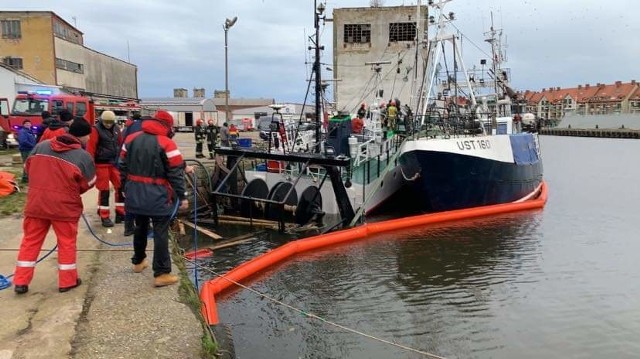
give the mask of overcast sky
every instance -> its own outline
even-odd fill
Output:
[[[76,0],[70,1],[25,0],[0,7],[7,10],[51,10],[84,33],[85,45],[95,50],[133,63],[139,67],[139,97],[168,97],[173,95],[172,88],[183,87],[191,90],[195,87],[204,87],[210,97],[215,89],[224,90],[224,36],[223,25],[225,18],[238,16],[238,21],[229,31],[229,87],[233,97],[254,97],[275,98],[277,102],[303,101],[305,93],[311,57],[306,50],[309,45],[305,39],[313,33],[313,0],[192,0],[186,1],[164,0]],[[476,44],[483,45],[483,35],[490,27],[490,15],[493,10],[496,27],[502,28],[507,36],[507,67],[511,68],[512,84],[515,90],[539,90],[549,86],[570,87],[587,83],[639,80],[640,35],[640,0],[454,0],[447,9],[457,14],[456,26]],[[333,8],[369,6],[369,0],[334,0],[326,3],[330,14]],[[321,43],[328,49],[332,46],[332,23],[327,23]],[[466,63],[477,63],[479,56],[472,46],[465,44]],[[414,5],[417,1],[383,0],[384,5]],[[322,60],[331,64],[331,52],[326,50]]]

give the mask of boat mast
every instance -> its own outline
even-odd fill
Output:
[[[468,73],[461,56],[461,50],[454,34],[447,33],[447,25],[454,20],[454,12],[445,13],[444,8],[446,4],[453,0],[430,0],[428,5],[437,10],[438,22],[433,15],[429,15],[429,23],[437,25],[437,32],[435,36],[429,43],[429,53],[427,67],[429,70],[429,84],[426,89],[427,93],[420,112],[421,116],[421,125],[424,125],[429,99],[432,98],[432,94],[437,78],[436,74],[439,69],[439,62],[444,50],[444,42],[450,42],[453,49],[455,59],[461,67],[464,75],[465,81],[469,94],[472,108],[476,108],[477,104],[475,95],[469,79]]]
[[[507,73],[502,66],[506,59],[502,47],[502,29],[496,29],[494,26],[494,21],[493,12],[491,12],[491,26],[489,31],[484,34],[488,37],[484,40],[491,44],[492,66],[489,74],[493,80],[493,88],[496,98],[496,105],[494,111],[497,117],[504,116],[511,116],[511,111],[512,99],[515,95],[514,91],[510,88]]]
[[[321,137],[320,130],[322,123],[323,116],[322,109],[322,93],[321,76],[320,53],[325,47],[319,44],[320,38],[320,20],[324,18],[323,13],[325,9],[325,5],[321,2],[318,6],[317,0],[314,0],[314,16],[315,38],[314,51],[315,49],[315,56],[313,68],[315,83],[315,111],[316,125],[314,151],[312,151],[319,154],[320,150]]]

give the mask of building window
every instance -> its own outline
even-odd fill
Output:
[[[8,66],[15,69],[19,70],[23,69],[23,60],[22,58],[10,57],[6,57],[3,59],[3,63]]]
[[[53,26],[54,34],[59,37],[64,39],[70,42],[81,44],[81,38],[78,33],[65,24],[59,21],[55,21]]]
[[[401,23],[389,23],[389,42],[408,41],[414,41],[416,38],[416,24],[413,22],[405,22]]]
[[[59,70],[60,69],[81,74],[84,73],[84,68],[83,64],[81,64],[66,60],[58,58],[56,58],[56,66]]]
[[[1,20],[2,34],[2,38],[9,39],[21,39],[21,27],[20,20]]]
[[[365,43],[371,43],[371,24],[344,24],[344,44]]]

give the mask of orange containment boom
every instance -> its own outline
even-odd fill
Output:
[[[232,286],[235,282],[239,282],[297,254],[332,245],[364,238],[370,235],[394,231],[401,229],[429,224],[494,215],[511,212],[541,208],[547,203],[547,188],[546,183],[542,182],[535,192],[531,199],[509,203],[427,214],[367,224],[357,227],[293,241],[257,257],[234,268],[223,276],[215,278],[205,283],[201,289],[200,296],[202,303],[202,313],[209,325],[218,324],[218,319],[215,296]]]

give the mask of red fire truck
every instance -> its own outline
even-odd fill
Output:
[[[52,116],[56,116],[62,109],[67,109],[75,116],[81,116],[91,124],[98,118],[102,111],[111,110],[116,114],[118,120],[122,123],[129,117],[141,111],[138,103],[132,99],[124,100],[118,100],[106,99],[94,100],[94,96],[87,94],[74,94],[63,92],[57,92],[53,90],[37,90],[39,91],[19,92],[15,99],[11,113],[8,119],[8,123],[13,132],[17,132],[25,119],[29,119],[35,129],[41,126],[42,120],[41,115],[43,111],[49,112]]]
[[[35,129],[41,126],[42,120],[41,115],[43,111],[47,111],[53,116],[57,115],[62,109],[67,109],[75,116],[82,116],[90,123],[95,122],[95,109],[92,101],[89,97],[61,92],[55,93],[51,90],[39,90],[37,91],[20,91],[16,96],[9,119],[9,124],[13,132],[17,132],[24,120],[29,119]]]

